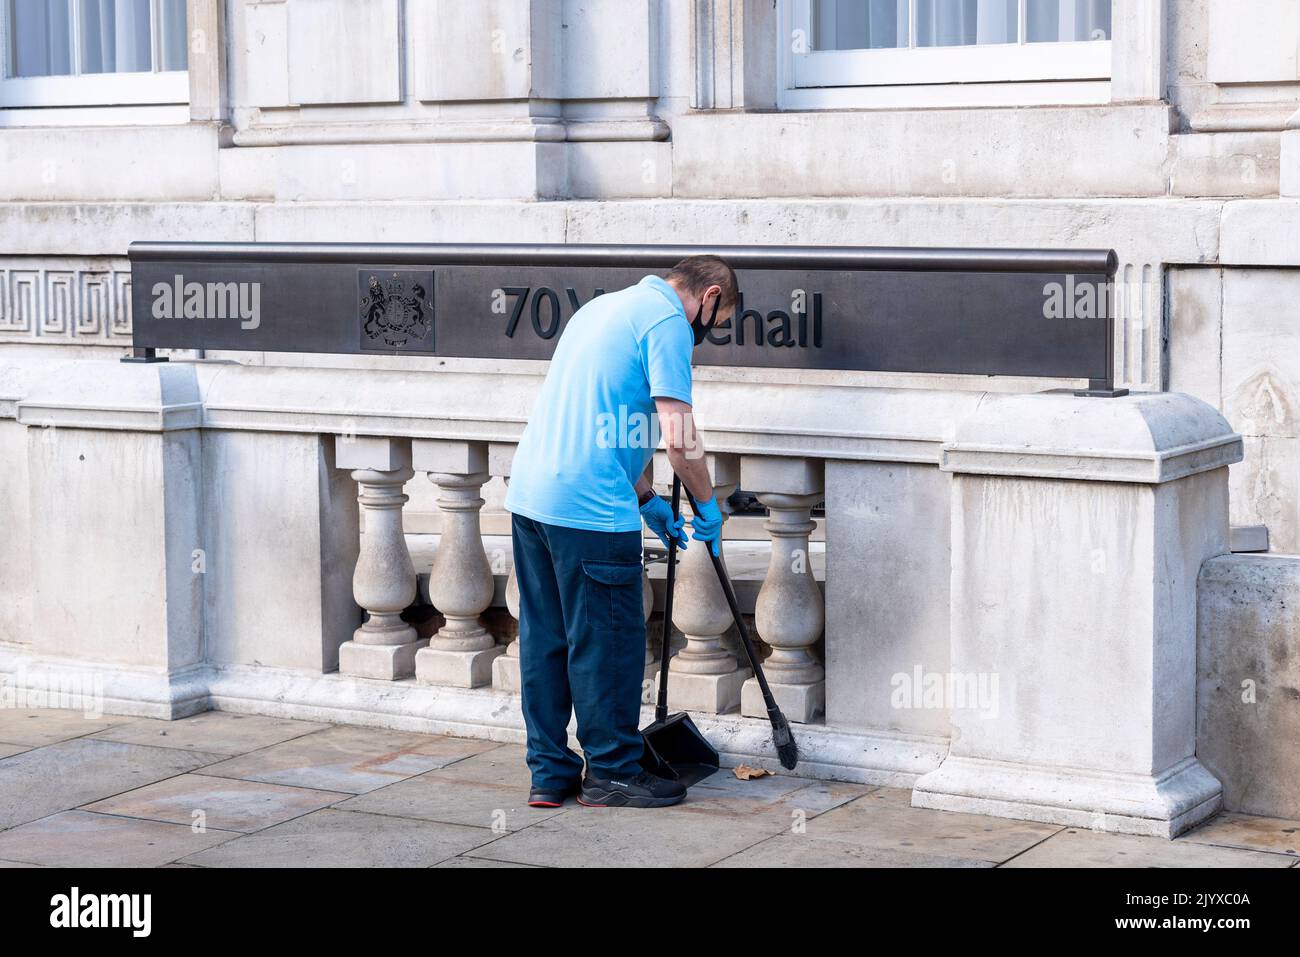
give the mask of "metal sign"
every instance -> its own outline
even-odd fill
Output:
[[[1114,251],[839,247],[421,244],[178,243],[134,242],[128,250],[132,273],[133,341],[138,353],[159,348],[528,359],[549,359],[569,317],[593,297],[632,285],[650,272],[663,273],[683,257],[706,252],[723,256],[737,272],[742,297],[734,317],[695,351],[696,364],[891,372],[1009,375],[1088,379],[1093,391],[1110,391],[1113,363]]]

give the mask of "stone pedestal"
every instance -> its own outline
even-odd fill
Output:
[[[913,805],[1171,838],[1213,813],[1220,805],[1221,785],[1196,759],[1196,584],[1202,562],[1228,551],[1227,465],[1241,459],[1241,440],[1214,409],[1189,395],[1144,393],[1109,399],[1054,392],[988,399],[945,448],[943,468],[952,474],[951,681],[952,745],[940,767],[916,780]]]
[[[370,616],[339,649],[339,671],[343,674],[391,680],[413,675],[415,652],[426,644],[400,616],[416,597],[416,574],[404,538],[401,509],[408,499],[402,488],[412,476],[410,441],[371,437],[342,436],[336,437],[336,466],[352,469],[351,475],[358,485],[358,501],[364,516],[364,531],[353,579],[353,591],[355,600]]]
[[[482,544],[480,511],[484,503],[478,492],[488,477],[486,443],[437,440],[416,440],[412,456],[416,469],[430,472],[430,478],[439,488],[438,504],[441,514],[441,534],[430,572],[429,598],[447,622],[416,655],[416,677],[421,683],[471,688],[489,684],[492,679],[492,661],[505,652],[478,619],[491,603],[494,587],[491,568]]]
[[[193,366],[181,363],[141,364],[94,362],[72,372],[54,366],[36,380],[17,407],[18,422],[27,434],[10,439],[5,451],[24,456],[28,487],[17,491],[30,500],[0,502],[0,538],[29,533],[31,648],[45,669],[62,657],[69,665],[100,662],[149,676],[161,699],[152,703],[167,718],[188,714],[187,703],[173,697],[172,680],[204,660],[203,597],[208,558],[203,532],[201,405]],[[79,684],[78,674],[67,672],[72,707],[104,707],[105,690]],[[21,522],[10,515],[20,507],[28,511]],[[0,468],[18,470],[5,458]]]

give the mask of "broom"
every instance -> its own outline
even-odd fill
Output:
[[[751,667],[758,681],[765,703],[769,720],[773,730],[773,740],[781,766],[792,771],[798,764],[798,748],[788,721],[776,703],[753,645],[749,631],[742,618],[732,585],[724,567],[720,554],[715,554],[709,544],[702,542],[710,557],[730,609]],[[686,489],[693,510],[698,514],[699,506],[694,496]]]

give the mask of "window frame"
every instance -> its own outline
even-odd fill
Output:
[[[779,45],[781,86],[778,104],[782,109],[1065,104],[1096,104],[1109,102],[1115,40],[1025,42],[1024,33],[1026,0],[1019,0],[1018,43],[823,51],[812,50],[812,0],[780,0],[783,36],[788,39]],[[909,26],[914,43],[915,17],[912,13]],[[1118,17],[1112,17],[1112,30],[1118,29]]]
[[[48,76],[14,77],[8,75],[10,35],[9,0],[0,0],[0,110],[158,105],[185,106],[189,101],[189,70],[157,70],[135,72],[70,74]],[[150,38],[152,63],[161,62],[160,0],[150,0]],[[80,67],[80,3],[71,3],[72,16],[74,69]],[[189,41],[189,3],[186,3],[186,43]]]

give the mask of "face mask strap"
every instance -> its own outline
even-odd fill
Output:
[[[707,338],[709,327],[702,324],[701,320],[703,308],[703,303],[701,302],[695,318],[691,323],[694,339],[694,346],[700,346]],[[710,327],[716,320],[717,313],[721,300],[721,295],[715,298],[713,309],[711,313],[711,318]]]

